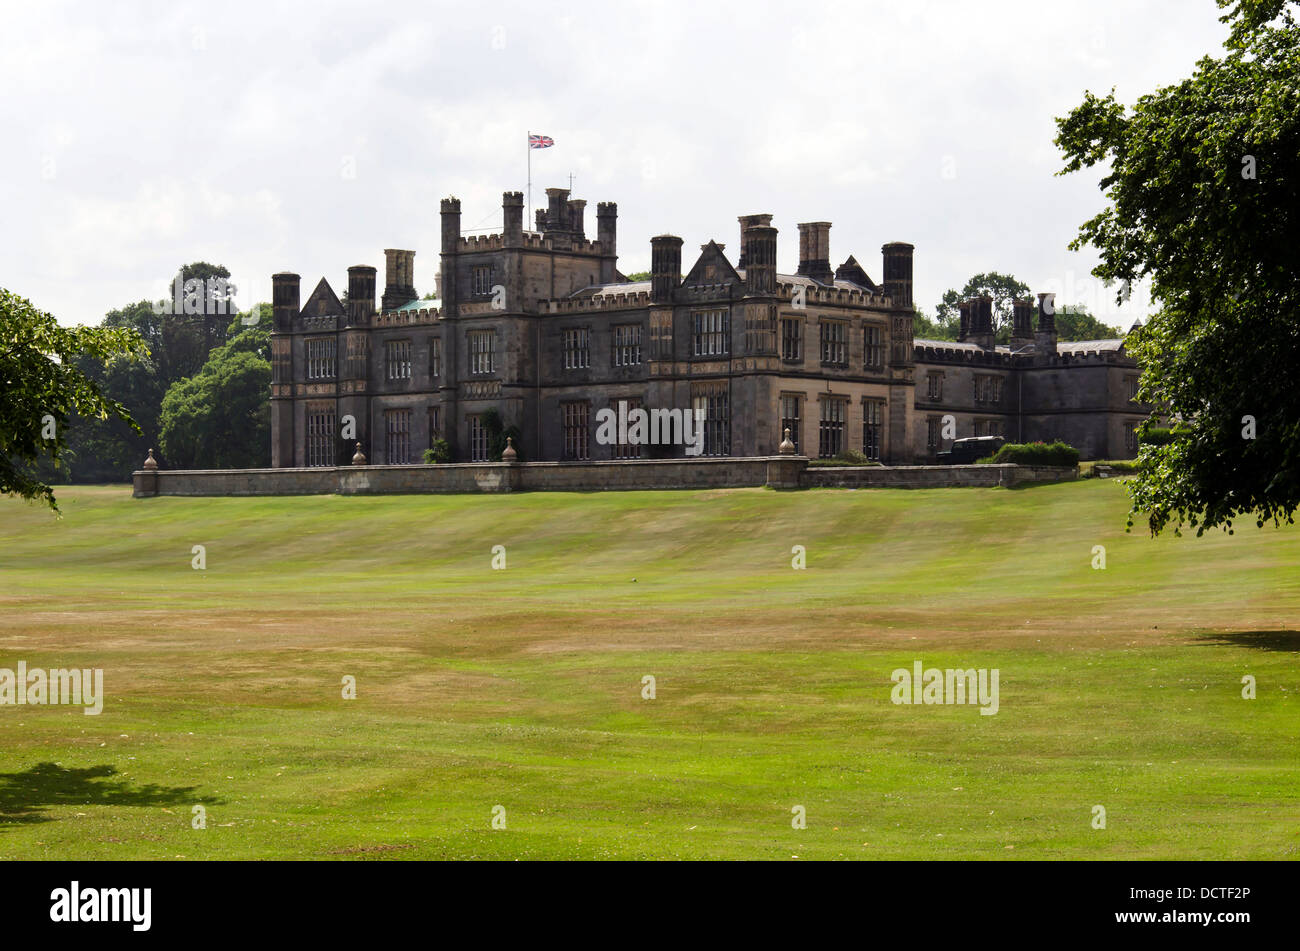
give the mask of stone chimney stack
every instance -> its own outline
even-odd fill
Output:
[[[617,232],[617,204],[613,202],[600,202],[597,206],[597,239],[601,247],[600,281],[605,284],[612,283],[615,279],[617,256],[616,236]]]
[[[357,265],[348,268],[348,297],[346,322],[348,326],[367,326],[375,309],[376,280],[377,272],[373,266]]]
[[[914,245],[904,242],[891,242],[882,246],[882,286],[885,294],[890,297],[895,308],[909,311],[913,310],[913,267]]]
[[[522,192],[512,191],[503,193],[502,203],[503,209],[503,234],[504,246],[510,248],[523,247],[523,221],[524,201]]]
[[[995,345],[995,334],[993,321],[992,298],[986,294],[971,300],[971,324],[970,337],[972,341],[984,349],[993,349]]]
[[[461,229],[461,204],[458,198],[449,197],[441,200],[441,250],[443,254],[454,254],[458,251]]]
[[[385,313],[416,299],[416,295],[413,283],[413,264],[414,250],[385,249],[386,265],[386,281],[384,293],[381,302]]]
[[[742,256],[746,263],[745,270],[746,292],[752,296],[767,296],[776,294],[777,252],[777,229],[766,224],[753,224],[742,233]],[[751,217],[770,220],[771,215],[759,215]]]
[[[1038,293],[1037,298],[1037,327],[1034,335],[1036,352],[1055,356],[1057,352],[1057,332],[1055,322],[1055,309],[1054,302],[1055,294],[1049,293]]]
[[[585,213],[586,199],[570,199],[567,203],[567,207],[569,226],[577,238],[585,240]]]
[[[798,223],[800,234],[800,259],[797,273],[811,278],[819,283],[828,284],[833,282],[833,271],[830,265],[829,244],[829,233],[831,222],[823,222]]]
[[[1035,306],[1031,300],[1018,298],[1013,300],[1013,316],[1011,342],[1013,349],[1018,349],[1033,343],[1033,332],[1032,317]]]
[[[273,319],[273,331],[277,333],[287,333],[292,331],[293,321],[301,311],[300,296],[300,277],[297,273],[281,272],[272,275],[273,285],[272,303]]]
[[[971,300],[963,300],[959,302],[959,312],[960,318],[958,340],[960,342],[966,342],[971,332]]]
[[[747,267],[748,257],[747,253],[748,243],[747,231],[751,228],[759,226],[765,227],[770,225],[773,217],[771,214],[753,214],[738,217],[741,233],[740,242],[739,259],[736,265],[737,269],[743,269]]]
[[[651,266],[652,278],[651,301],[655,303],[669,303],[681,280],[681,249],[684,239],[671,235],[662,235],[651,238],[652,252]]]

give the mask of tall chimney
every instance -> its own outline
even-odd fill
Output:
[[[278,333],[292,332],[294,320],[300,312],[300,275],[289,272],[281,272],[272,275],[273,285],[272,305],[273,315],[273,330]]]
[[[388,312],[409,302],[416,298],[413,282],[413,263],[414,251],[395,249],[385,249],[386,269],[386,281],[381,303],[384,312]]]
[[[566,202],[570,229],[579,238],[585,240],[585,213],[586,199],[571,199]]]
[[[959,302],[959,310],[960,318],[958,342],[966,342],[971,333],[971,302],[968,298]]]
[[[973,342],[985,349],[992,349],[995,345],[995,335],[992,308],[992,298],[987,294],[971,299],[970,304],[971,321],[969,335]]]
[[[777,249],[778,229],[764,224],[756,224],[748,227],[742,234],[743,255],[746,262],[745,274],[746,290],[749,295],[774,295],[776,291]],[[752,217],[770,219],[771,215],[761,215]]]
[[[600,282],[604,284],[612,283],[615,278],[617,255],[616,233],[617,213],[617,204],[613,202],[600,202],[597,206],[597,239],[601,247]]]
[[[1039,353],[1050,355],[1057,355],[1057,331],[1055,323],[1055,310],[1054,303],[1055,293],[1038,293],[1037,298],[1037,327],[1035,333],[1035,350]]]
[[[441,200],[441,250],[443,254],[453,254],[457,252],[460,237],[461,213],[461,204],[458,198],[448,197]]]
[[[911,311],[913,307],[913,267],[914,245],[904,242],[891,242],[882,246],[883,271],[882,284],[886,295],[890,297],[895,308]]]
[[[829,244],[829,233],[831,222],[816,222],[800,223],[798,227],[800,231],[800,259],[797,273],[809,277],[818,282],[828,284],[833,282],[833,271],[830,265]]]
[[[504,246],[511,248],[521,247],[523,243],[523,210],[524,201],[522,192],[514,191],[504,192],[502,197],[503,213],[503,230]]]
[[[1034,308],[1033,302],[1028,299],[1015,298],[1012,302],[1013,311],[1012,332],[1011,336],[1013,348],[1018,348],[1033,342],[1033,335],[1032,316]]]
[[[348,268],[348,283],[347,326],[364,326],[368,324],[375,307],[376,280],[377,270],[371,266],[357,265]]]
[[[738,217],[741,232],[739,258],[736,266],[738,270],[746,268],[748,259],[747,253],[748,239],[746,232],[752,227],[759,226],[770,226],[773,215],[769,214],[753,214]]]
[[[651,301],[657,303],[668,303],[672,301],[673,294],[681,280],[681,249],[684,239],[671,235],[662,235],[651,238],[652,252],[652,260],[651,264],[652,278]]]

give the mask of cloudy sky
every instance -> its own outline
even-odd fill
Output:
[[[982,270],[1002,270],[1125,327],[1146,310],[1140,294],[1120,311],[1089,274],[1095,256],[1065,248],[1081,222],[1101,208],[1094,174],[1060,177],[1053,122],[1090,90],[1114,88],[1124,101],[1188,75],[1199,56],[1218,53],[1225,33],[1212,0],[1088,0],[976,2],[672,2],[279,3],[7,4],[0,41],[3,219],[0,235],[0,283],[68,322],[96,323],[107,309],[159,296],[180,263],[203,259],[229,267],[244,303],[269,299],[271,273],[290,269],[304,276],[304,296],[321,275],[342,292],[349,264],[383,265],[384,247],[414,248],[416,288],[431,292],[436,268],[439,198],[461,197],[464,229],[499,230],[501,192],[526,187],[527,130],[553,136],[556,147],[533,153],[533,204],[572,173],[575,196],[589,200],[589,234],[597,200],[618,202],[620,266],[625,272],[649,269],[649,236],[669,232],[685,238],[686,257],[711,237],[738,251],[737,215],[768,211],[780,231],[779,266],[795,270],[799,221],[830,220],[833,266],[852,253],[878,281],[882,243],[902,239],[916,244],[916,300],[928,314],[944,290]]]

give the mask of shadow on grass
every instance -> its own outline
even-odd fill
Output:
[[[1267,631],[1219,632],[1201,637],[1202,642],[1214,646],[1229,646],[1244,647],[1266,651],[1300,653],[1300,630],[1271,630]]]
[[[138,806],[210,804],[221,802],[217,798],[194,796],[194,787],[167,787],[148,784],[137,787],[122,779],[113,779],[119,770],[109,764],[82,768],[67,768],[48,762],[38,764],[20,772],[0,773],[0,830],[7,826],[52,821],[45,808],[56,805],[95,805]]]

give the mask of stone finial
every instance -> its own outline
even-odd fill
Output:
[[[366,457],[362,451],[361,443],[357,441],[355,454],[352,458],[352,464],[356,466],[366,465],[367,461]]]
[[[146,459],[143,464],[142,468],[145,470],[157,470],[159,467],[157,462],[154,457],[152,448],[150,448]]]
[[[779,447],[779,453],[783,455],[794,455],[796,448],[791,439],[791,430],[787,427],[784,431],[784,438]]]
[[[517,452],[513,447],[513,438],[508,436],[507,439],[507,446],[502,453],[502,463],[513,463],[517,462]]]

